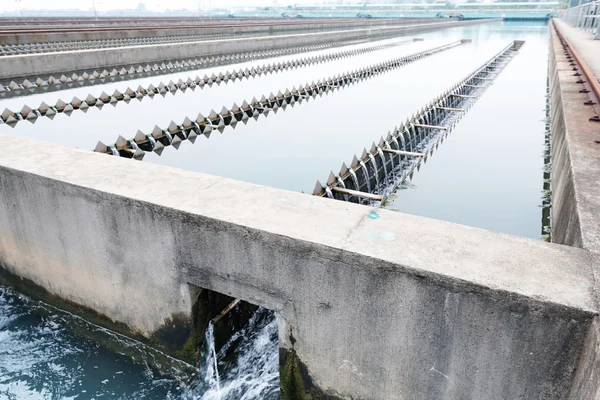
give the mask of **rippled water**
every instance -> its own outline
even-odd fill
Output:
[[[279,392],[277,322],[273,313],[260,308],[244,329],[240,331],[217,354],[221,374],[221,390],[217,391],[210,378],[210,372],[205,367],[198,371],[140,343],[88,323],[82,319],[26,297],[9,288],[0,286],[0,399],[136,399],[219,399],[223,400],[244,399],[276,399]]]

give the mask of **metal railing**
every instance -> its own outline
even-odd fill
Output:
[[[593,1],[588,3],[562,10],[559,14],[560,19],[571,26],[579,28],[590,33],[594,34],[595,39],[600,39],[600,1]]]

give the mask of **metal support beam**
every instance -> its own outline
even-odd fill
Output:
[[[390,182],[390,174],[392,179],[391,186],[386,188],[386,192],[395,190],[401,182],[407,179],[408,174],[412,174],[424,159],[430,155],[433,148],[438,145],[457,121],[453,119],[451,126],[441,126],[440,118],[448,115],[435,110],[442,110],[459,113],[466,112],[472,102],[451,101],[450,97],[467,98],[476,101],[481,95],[473,89],[459,89],[467,87],[481,89],[487,88],[488,84],[471,85],[466,82],[474,83],[473,79],[492,80],[494,79],[482,76],[486,74],[484,70],[490,61],[466,78],[461,83],[440,96],[427,106],[427,109],[422,109],[408,121],[399,128],[394,129],[395,134],[388,133],[387,139],[381,138],[379,145],[374,143],[369,153],[365,148],[361,160],[355,155],[350,169],[344,162],[337,178],[331,171],[326,188],[318,181],[313,194],[319,196],[354,202],[358,199],[364,198],[384,202],[387,196],[378,194],[372,194],[371,180],[376,177],[377,185],[374,192],[378,191],[381,181],[380,170],[374,158],[378,153],[383,163],[382,167],[385,177],[384,185],[388,186]],[[510,51],[515,53],[523,42],[514,40],[510,45],[504,48],[492,61],[500,55]],[[405,140],[417,141],[410,147],[428,145],[419,152],[398,150],[405,147]],[[430,134],[419,134],[417,128],[443,131],[443,135],[434,135],[433,141]],[[377,175],[373,176],[367,168],[368,161],[372,163]],[[345,180],[351,178],[352,189],[347,189]],[[363,175],[360,182],[355,172],[362,169]],[[403,135],[394,136],[399,132],[408,133],[410,137],[405,139]],[[393,156],[388,160],[384,153],[400,156],[401,160]],[[395,175],[397,167],[401,169],[402,175]],[[454,107],[452,103],[466,103]],[[415,157],[416,159],[404,159],[404,157]],[[365,191],[360,190],[366,186]],[[398,144],[401,139],[403,144]],[[478,73],[481,77],[477,78]],[[464,91],[468,93],[461,94]]]
[[[465,112],[465,109],[460,108],[444,107],[439,106],[435,108],[449,111],[460,112]]]
[[[404,151],[392,149],[383,149],[383,152],[394,154],[410,156],[417,157],[425,157],[425,154],[421,153],[417,153]]]
[[[217,323],[219,321],[237,305],[241,300],[240,299],[236,299],[228,305],[220,314],[211,321],[213,324],[213,325]]]
[[[422,124],[413,124],[413,126],[417,127],[433,129],[446,130],[449,128],[442,126],[438,126]]]
[[[332,191],[348,195],[365,198],[377,201],[381,201],[383,200],[383,196],[379,195],[377,195],[365,192],[348,189],[337,187],[335,187],[335,186],[331,188]]]

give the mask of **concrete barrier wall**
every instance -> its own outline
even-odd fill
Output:
[[[267,34],[278,33],[298,32],[312,30],[354,29],[361,28],[422,23],[445,22],[431,18],[379,19],[338,19],[334,21],[327,19],[297,20],[280,18],[274,19],[232,18],[234,19],[205,19],[201,25],[182,28],[175,26],[164,28],[145,29],[133,27],[125,30],[107,31],[72,32],[50,33],[33,33],[13,35],[0,35],[0,45],[9,44],[43,43],[48,42],[116,39],[131,38],[177,36],[181,35],[210,34],[263,33]]]
[[[584,343],[583,350],[571,392],[568,398],[575,400],[596,400],[600,399],[600,319],[595,318]]]
[[[587,251],[458,225],[210,176],[2,135],[0,139],[0,264],[14,274],[28,279],[67,299],[93,309],[148,335],[171,322],[171,316],[190,317],[189,283],[277,310],[280,322],[279,337],[282,354],[294,354],[318,388],[336,397],[375,399],[566,399],[597,312],[592,264]]]
[[[583,247],[581,229],[577,208],[570,152],[564,113],[563,94],[558,69],[562,67],[564,74],[566,65],[558,65],[554,47],[558,45],[558,39],[552,31],[550,58],[551,101],[552,107],[551,119],[552,145],[551,151],[552,157],[552,239],[555,243],[559,243],[577,247]],[[561,46],[555,50],[560,51]]]
[[[478,21],[446,22],[393,27],[382,27],[371,29],[359,29],[321,33],[311,33],[221,40],[217,41],[154,45],[49,53],[0,57],[0,78],[7,78],[49,74],[58,72],[77,71],[121,65],[138,64],[175,59],[186,59],[208,55],[225,54],[254,51],[277,48],[310,45],[321,43],[382,36],[393,34],[402,35],[459,26],[483,23],[491,20]]]
[[[587,95],[579,92],[582,88],[581,84],[577,84],[572,68],[564,54],[563,48],[555,31],[551,27],[550,48],[550,64],[552,121],[552,242],[589,249],[592,260],[592,271],[596,280],[600,277],[600,228],[598,224],[598,210],[600,210],[600,194],[597,177],[600,172],[600,155],[595,141],[598,137],[598,123],[589,121],[590,117],[594,115],[591,108],[582,104],[588,99]],[[569,399],[600,399],[600,321],[595,317],[585,341]],[[565,29],[564,25],[559,21],[557,25]],[[568,31],[562,31],[563,35],[567,35]]]
[[[571,66],[567,60],[556,33],[551,28],[550,69],[551,77],[552,127],[552,241],[559,243],[584,248],[600,255],[600,224],[598,224],[598,210],[600,210],[600,190],[598,184],[598,176],[600,176],[600,150],[596,140],[600,140],[600,124],[589,120],[594,114],[593,108],[582,104],[590,98],[584,93],[579,93],[583,86],[577,83]],[[558,21],[558,26],[567,29],[563,22]],[[566,29],[562,34],[569,35]]]

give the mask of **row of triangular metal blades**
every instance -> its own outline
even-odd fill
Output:
[[[349,168],[344,161],[337,176],[331,170],[325,185],[317,181],[312,195],[321,196],[356,202],[371,201],[382,201],[384,197],[382,192],[387,186],[387,194],[412,173],[450,131],[474,103],[490,83],[511,59],[522,44],[515,41],[506,47],[460,82],[452,86],[414,114],[398,127],[389,132],[386,138],[381,137],[378,144],[373,143],[370,150],[364,149],[360,157],[354,155]],[[449,125],[436,127],[454,113],[457,117],[450,120]],[[419,156],[412,162],[406,162],[409,158]],[[437,138],[434,143],[429,143],[432,136]],[[425,153],[416,153],[420,149],[425,149]],[[401,174],[401,180],[396,176]]]
[[[226,126],[234,127],[239,122],[247,123],[249,118],[257,119],[261,115],[267,116],[270,111],[277,112],[280,107],[284,109],[289,105],[293,106],[309,98],[315,98],[329,92],[374,76],[460,44],[456,42],[417,53],[401,57],[323,80],[319,80],[298,88],[293,87],[292,90],[279,91],[276,95],[271,93],[268,98],[263,95],[260,100],[253,98],[251,102],[243,101],[241,108],[234,104],[231,108],[223,107],[220,113],[212,110],[206,118],[201,112],[194,121],[187,117],[180,126],[172,121],[166,130],[156,126],[150,135],[139,131],[133,139],[127,139],[120,136],[115,144],[109,145],[99,142],[94,151],[114,155],[119,155],[127,158],[142,159],[145,152],[153,151],[160,155],[166,146],[172,146],[178,148],[182,141],[187,140],[194,142],[198,135],[204,134],[208,138],[215,128],[222,132]]]
[[[345,51],[292,60],[248,68],[222,72],[218,74],[213,73],[210,77],[205,74],[202,78],[197,76],[193,79],[189,76],[185,81],[181,79],[176,83],[170,80],[168,84],[161,82],[156,86],[150,85],[146,88],[139,86],[135,91],[128,87],[123,94],[116,89],[112,96],[102,92],[97,98],[89,93],[84,102],[75,96],[68,104],[59,99],[54,106],[49,106],[44,102],[36,109],[25,105],[18,113],[6,108],[1,115],[2,122],[8,123],[14,126],[19,120],[27,120],[33,123],[39,116],[46,116],[53,118],[56,112],[64,112],[68,114],[77,108],[87,112],[86,103],[89,108],[95,106],[101,108],[106,104],[116,105],[120,101],[129,102],[133,97],[139,100],[146,96],[152,97],[156,94],[164,95],[168,92],[174,93],[187,90],[189,88],[193,90],[198,87],[202,88],[206,85],[210,86],[214,83],[218,84],[235,80],[259,76],[288,69],[366,53],[388,48],[406,43],[406,41]],[[67,79],[63,76],[61,80]]]

